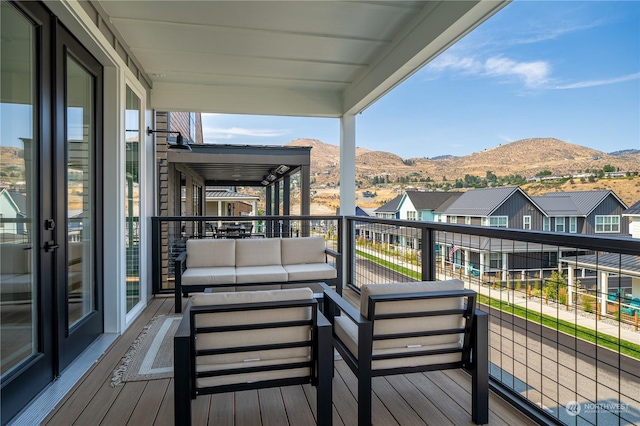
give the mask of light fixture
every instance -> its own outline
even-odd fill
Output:
[[[172,144],[167,141],[170,149],[181,149],[189,151],[192,151],[191,147],[186,143],[185,144],[182,136],[181,132],[177,131],[165,130],[153,130],[147,127],[147,134],[150,135],[154,133],[158,133],[175,134],[177,133],[176,139],[176,143]]]
[[[277,177],[276,175],[271,172],[272,173],[269,173],[266,177],[265,176],[266,180],[271,181],[275,181]]]
[[[269,181],[265,179],[266,180],[262,180],[261,183],[261,184],[265,186],[269,185],[270,182]]]
[[[290,168],[289,166],[285,165],[279,165],[275,170],[275,172],[281,175],[287,172]]]

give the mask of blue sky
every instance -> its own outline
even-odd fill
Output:
[[[356,138],[358,147],[392,152],[404,158],[446,155],[465,155],[516,140],[535,137],[551,137],[607,152],[625,149],[640,149],[640,1],[533,1],[515,0],[470,34],[366,110],[356,118]],[[333,119],[216,115],[203,115],[204,142],[219,143],[281,145],[298,138],[311,138],[335,145],[339,145],[339,120]]]

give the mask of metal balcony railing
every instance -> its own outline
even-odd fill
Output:
[[[356,217],[316,216],[234,217],[153,217],[154,285],[156,293],[172,289],[171,258],[181,251],[187,238],[292,237],[323,234],[330,248],[343,252],[345,285],[358,292],[362,284],[458,278],[478,293],[478,308],[490,314],[489,352],[491,388],[542,424],[640,424],[640,334],[638,330],[640,309],[640,241],[629,238],[606,237],[425,222]],[[218,234],[224,222],[236,226],[244,222],[253,226],[249,235]]]
[[[346,266],[346,285],[357,291],[362,284],[459,278],[479,294],[478,308],[490,313],[490,374],[493,389],[522,408],[541,423],[576,424],[640,424],[640,337],[638,319],[640,312],[640,242],[630,238],[603,237],[399,220],[347,217],[345,223],[346,233],[342,237],[347,246],[343,256]]]

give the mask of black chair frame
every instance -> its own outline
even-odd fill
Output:
[[[472,420],[477,424],[488,424],[489,375],[488,368],[488,316],[485,312],[475,309],[476,293],[471,290],[437,291],[421,293],[370,295],[368,302],[368,317],[363,316],[359,311],[330,288],[324,288],[324,312],[332,323],[335,315],[345,315],[357,324],[358,330],[358,353],[356,357],[334,333],[333,345],[358,379],[358,426],[371,426],[371,401],[372,377],[461,368],[469,372],[472,378]],[[465,333],[462,348],[456,349],[415,351],[410,354],[373,355],[373,344],[375,340],[461,333]],[[400,318],[428,320],[431,316],[457,314],[463,314],[465,321],[465,328],[415,333],[406,333],[378,336],[373,335],[375,320]],[[380,315],[376,314],[376,304],[382,302],[427,299],[458,298],[462,296],[467,297],[466,307],[461,310],[446,310]],[[460,362],[419,366],[412,366],[388,369],[372,369],[372,362],[376,360],[463,352]]]
[[[191,425],[191,400],[201,395],[267,388],[309,383],[316,387],[317,393],[316,404],[317,425],[332,426],[332,395],[333,349],[331,345],[331,324],[318,309],[318,302],[314,299],[302,300],[220,305],[194,306],[188,303],[182,320],[174,337],[174,379],[175,425]],[[215,372],[196,373],[196,357],[226,353],[311,346],[312,359],[307,363],[283,364],[232,369]],[[198,335],[215,332],[270,329],[296,326],[309,325],[311,329],[311,339],[306,342],[249,346],[199,351],[195,351],[195,340]],[[274,309],[296,308],[310,307],[312,311],[312,319],[305,321],[292,321],[199,328],[195,327],[195,317],[202,314]],[[310,367],[310,376],[259,381],[211,387],[197,387],[197,378],[246,373],[256,373],[265,371],[284,370],[301,367]]]

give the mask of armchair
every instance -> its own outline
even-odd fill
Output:
[[[315,386],[317,391],[316,406],[317,424],[330,426],[332,422],[332,391],[333,351],[331,345],[331,325],[318,309],[312,292],[308,287],[282,290],[200,294],[192,296],[174,338],[174,393],[176,425],[191,425],[191,400],[200,395],[309,383]]]
[[[361,289],[361,304],[360,312],[329,287],[324,290],[324,311],[333,325],[333,344],[358,379],[358,426],[371,426],[371,393],[372,377],[388,375],[460,368],[468,370],[472,377],[472,420],[478,424],[488,423],[488,318],[486,313],[475,310],[476,292],[466,289],[460,279],[436,282],[420,282],[364,285]]]

